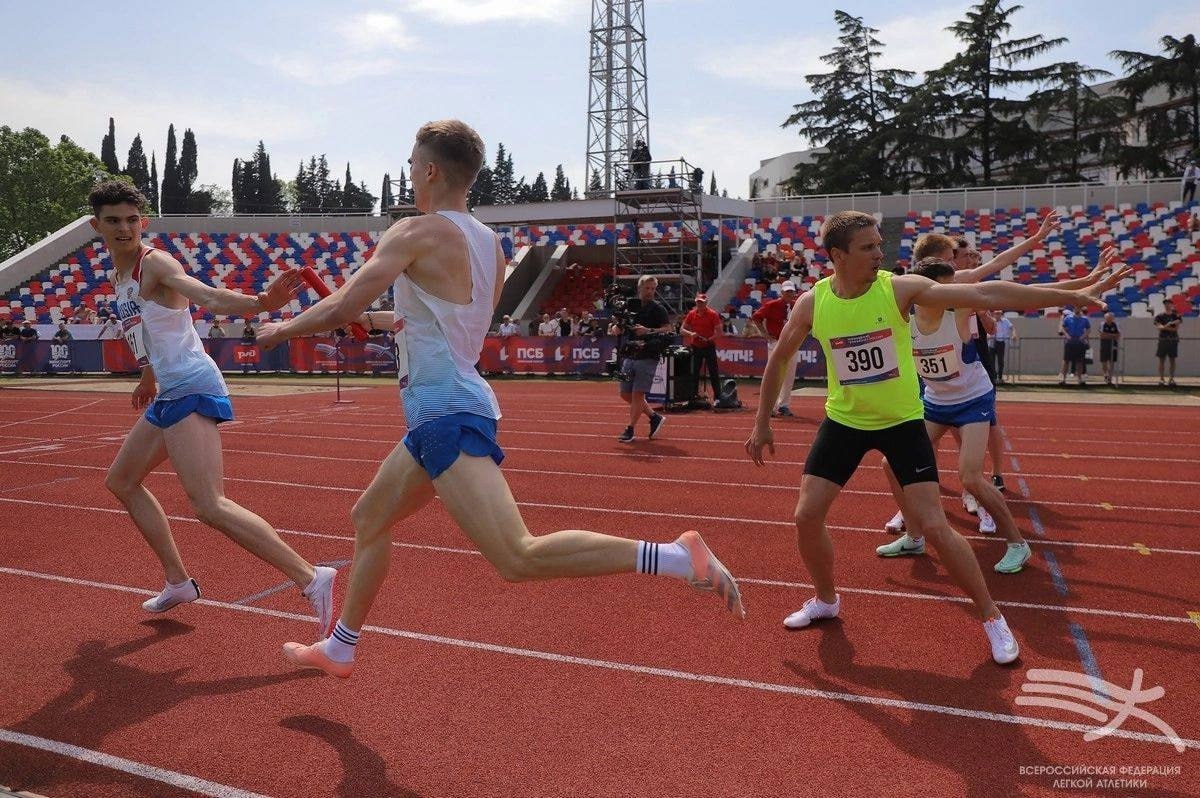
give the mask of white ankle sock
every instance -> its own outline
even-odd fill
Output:
[[[691,572],[690,556],[684,546],[676,542],[665,544],[659,544],[646,541],[638,541],[637,572],[679,578],[687,578]]]
[[[324,641],[324,651],[331,660],[338,662],[349,662],[354,660],[355,648],[361,634],[350,629],[338,620],[329,638]]]

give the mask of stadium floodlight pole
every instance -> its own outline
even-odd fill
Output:
[[[600,175],[601,192],[607,194],[614,190],[618,181],[614,166],[631,161],[631,149],[639,140],[649,147],[649,123],[645,49],[644,0],[592,0],[590,44],[586,170],[584,185],[590,187],[593,174]]]

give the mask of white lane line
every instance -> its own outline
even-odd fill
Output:
[[[101,403],[104,399],[99,399],[72,408],[61,410],[46,415],[0,424],[0,429],[30,423],[38,422],[43,420],[78,411],[83,409]]]
[[[188,775],[66,743],[16,732],[0,728],[0,742],[13,744],[44,751],[155,781],[214,798],[269,798],[259,793],[255,793]]]
[[[1189,616],[1171,616],[1065,605],[1055,605],[1013,602],[995,602],[1007,606],[1066,613],[1074,612],[1137,620],[1147,620],[1186,624],[1195,623]],[[849,592],[894,597],[962,603],[969,601],[965,597],[898,591],[884,591],[868,588],[838,588]],[[0,496],[0,503],[15,503],[57,508],[102,512],[117,515],[126,515],[124,510],[9,498]],[[393,541],[393,547],[425,551],[432,551],[462,555],[480,555],[477,550],[461,548]],[[281,534],[352,543],[355,539],[351,536],[281,528],[275,530]],[[739,582],[800,589],[811,589],[812,585],[788,581],[739,578]],[[186,516],[167,515],[169,521],[199,524],[198,520]],[[830,529],[852,531],[877,531],[854,527],[838,527],[831,524]],[[542,505],[564,509],[590,509],[561,505]],[[768,522],[774,524],[784,524],[791,526],[790,522]],[[665,513],[656,515],[680,517],[674,514]],[[1039,546],[1047,541],[1039,540]],[[607,509],[602,512],[617,512]]]
[[[856,703],[967,718],[973,720],[1083,733],[1094,730],[1092,726],[968,708],[809,688],[614,661],[583,657],[372,625],[366,625],[363,630],[398,638],[439,645],[549,662],[750,690],[845,703]],[[94,588],[146,594],[150,592],[130,587],[0,566],[0,573]],[[315,618],[299,614],[246,605],[239,605],[201,598],[192,604],[311,623]],[[1116,729],[1109,736],[1146,742],[1173,745],[1180,741],[1163,735]],[[1185,747],[1200,750],[1200,740],[1183,739]]]
[[[504,472],[593,479],[695,485],[695,479],[557,470],[505,467]],[[1030,499],[1006,497],[1006,501],[1011,505],[1029,504],[1039,506],[1060,506],[1093,509],[1170,512],[1175,513],[1200,514],[1200,508],[1163,507],[1103,504],[1097,502],[1035,501]],[[342,487],[255,478],[242,478],[226,476],[225,481],[361,493],[367,487]],[[705,486],[725,487],[741,490],[747,489],[795,492],[799,488],[794,485],[754,484],[705,480]],[[106,467],[72,463],[0,459],[0,463],[25,464],[29,465],[107,471]],[[856,489],[845,489],[840,493],[848,495],[891,497],[891,492]],[[941,500],[947,504],[956,505],[959,500],[957,496],[943,495]],[[103,443],[70,451],[71,455],[94,448],[101,448]],[[263,456],[289,456],[282,452],[257,451]],[[174,475],[173,471],[159,469],[151,473],[157,475]],[[322,457],[327,460],[342,462],[345,458]],[[222,451],[240,453],[245,450],[226,449]],[[1117,546],[1111,548],[1130,548]]]

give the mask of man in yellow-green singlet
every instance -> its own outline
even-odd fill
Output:
[[[822,226],[823,244],[833,264],[835,274],[820,281],[798,301],[768,360],[760,396],[776,396],[791,356],[811,333],[825,352],[828,387],[826,415],[807,457],[795,517],[800,552],[816,589],[816,595],[783,621],[788,628],[804,628],[817,619],[837,617],[841,608],[833,577],[833,546],[825,522],[830,506],[870,449],[884,453],[905,493],[906,523],[933,545],[954,582],[971,597],[981,616],[994,661],[1002,664],[1014,661],[1020,655],[1017,642],[989,594],[978,563],[967,541],[949,526],[941,505],[935,454],[924,425],[924,413],[913,356],[908,310],[914,303],[929,307],[1027,310],[1078,303],[1093,304],[1132,270],[1122,267],[1086,290],[1063,290],[996,281],[973,284],[940,283],[917,275],[895,276],[882,268],[882,240],[875,217],[859,212],[840,212],[829,217]],[[745,446],[752,460],[761,467],[764,447],[774,453],[769,402],[759,406],[755,427]]]

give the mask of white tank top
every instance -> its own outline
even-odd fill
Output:
[[[453,303],[429,294],[403,273],[395,282],[393,288],[397,326],[397,342],[402,401],[408,429],[414,429],[431,420],[456,413],[468,413],[499,420],[501,413],[493,390],[475,369],[493,314],[494,291],[497,276],[496,233],[469,215],[453,211],[437,211],[458,228],[466,240],[472,283],[470,304]]]
[[[201,340],[193,324],[190,303],[182,309],[171,309],[140,296],[141,262],[152,248],[144,248],[130,275],[114,286],[117,295],[116,308],[125,338],[139,364],[152,366],[158,386],[157,399],[171,400],[194,394],[228,396],[228,390],[218,367],[205,351]]]
[[[911,332],[918,375],[925,385],[924,397],[927,402],[940,405],[952,405],[978,398],[993,390],[993,386],[983,366],[978,359],[974,340],[964,343],[958,331],[954,310],[947,310],[943,314],[939,328],[931,334],[924,334],[918,329],[916,312],[911,316]]]

